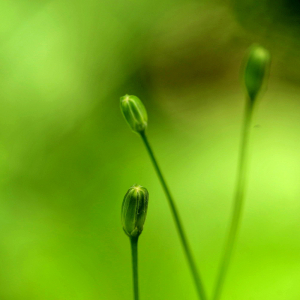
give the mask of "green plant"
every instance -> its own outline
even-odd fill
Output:
[[[249,154],[249,142],[253,112],[256,105],[258,96],[262,89],[267,78],[270,62],[270,56],[267,50],[260,46],[253,45],[247,58],[244,74],[244,81],[247,93],[243,124],[240,151],[238,165],[238,171],[236,187],[234,199],[234,205],[230,227],[224,251],[219,269],[212,299],[217,300],[220,298],[225,279],[227,273],[241,220],[243,206],[244,204]],[[198,293],[200,299],[205,300],[206,294],[189,246],[187,240],[175,203],[154,154],[146,135],[147,121],[148,121],[146,109],[140,99],[135,96],[130,95],[126,95],[120,98],[121,110],[126,120],[133,131],[139,134],[143,141],[165,193],[177,228],[178,233],[184,249],[194,280]],[[135,249],[133,244],[133,254]]]
[[[199,299],[206,300],[206,295],[199,272],[198,271],[193,257],[180,219],[179,214],[172,196],[156,159],[152,149],[147,138],[145,131],[147,127],[147,113],[145,108],[143,104],[138,97],[131,95],[126,95],[120,98],[120,102],[121,110],[125,118],[132,130],[140,135],[143,141],[149,155],[167,198],[177,229],[179,236],[187,258],[190,269],[194,279],[195,284],[199,297]]]
[[[257,102],[257,97],[263,86],[269,68],[270,60],[270,56],[267,50],[262,47],[254,45],[250,50],[245,69],[244,78],[247,93],[242,132],[242,136],[240,150],[238,165],[238,172],[235,195],[234,201],[234,205],[231,223],[219,271],[214,291],[213,300],[218,300],[221,295],[222,289],[232,254],[241,220],[243,206],[244,202],[247,176],[247,172],[249,153],[249,143],[252,118],[255,105]]]
[[[138,185],[133,185],[129,189],[125,195],[122,205],[121,218],[123,229],[130,239],[131,244],[132,256],[133,280],[134,299],[137,300],[139,299],[138,276],[138,240],[140,235],[143,230],[144,225],[147,213],[148,205],[149,194],[146,188]]]

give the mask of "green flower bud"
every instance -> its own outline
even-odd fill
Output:
[[[270,63],[270,55],[268,51],[264,48],[260,46],[252,46],[248,58],[246,65],[244,77],[245,81],[246,88],[251,101],[254,101],[256,98],[258,93],[263,85],[264,79],[267,75]]]
[[[132,130],[138,133],[144,132],[147,126],[148,117],[147,116],[147,112],[143,104],[139,98],[133,95],[126,95],[120,98],[120,102],[121,110],[125,118]]]
[[[138,237],[142,232],[146,217],[148,205],[148,200],[149,196],[148,192],[146,188],[138,185],[132,185],[127,192],[124,198],[122,206],[121,219],[124,232],[130,237]]]

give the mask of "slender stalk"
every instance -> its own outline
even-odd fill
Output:
[[[213,296],[212,300],[216,300],[220,299],[223,286],[228,269],[233,250],[237,236],[238,231],[242,214],[242,210],[244,205],[245,191],[246,185],[248,150],[249,152],[249,141],[251,125],[251,121],[253,112],[253,101],[247,99],[245,111],[240,152],[238,166],[238,174],[236,186],[234,205],[233,210],[231,223],[223,255],[221,262]]]
[[[199,274],[194,260],[183,228],[182,223],[179,216],[178,211],[175,204],[168,187],[160,169],[151,147],[146,136],[145,132],[141,132],[140,134],[147,150],[155,169],[167,198],[174,219],[181,241],[182,245],[184,249],[193,278],[198,293],[199,299],[203,300],[207,299],[203,284]]]
[[[134,296],[134,300],[139,300],[139,296],[138,279],[138,237],[131,237],[130,240],[131,244],[132,256],[132,261],[133,279],[133,286]]]

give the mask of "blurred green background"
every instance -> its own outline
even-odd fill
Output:
[[[270,50],[273,59],[268,87],[258,106],[252,133],[252,153],[246,202],[241,230],[226,282],[222,299],[289,300],[300,299],[300,81],[300,3],[294,0],[233,0],[229,1],[151,0],[71,0],[0,0],[0,290],[0,300],[65,300],[132,299],[131,265],[129,241],[121,229],[120,210],[125,191],[134,183],[146,186],[150,193],[149,211],[144,231],[140,239],[140,299],[157,300],[197,299],[194,287],[166,200],[140,138],[130,131],[119,110],[119,97],[127,93],[139,96],[147,108],[149,116],[148,135],[181,213],[185,228],[209,295],[212,291],[231,213],[245,94],[240,74],[243,57],[248,47],[255,41]]]

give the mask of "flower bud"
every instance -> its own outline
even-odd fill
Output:
[[[138,185],[132,185],[127,192],[124,198],[122,206],[121,219],[124,232],[130,237],[138,237],[142,232],[146,217],[148,205],[148,200],[149,196],[148,192],[146,188]]]
[[[133,95],[126,95],[120,98],[120,102],[121,110],[125,118],[132,130],[138,133],[145,131],[147,124],[148,117],[147,116],[147,112],[143,104],[139,98]]]
[[[254,101],[256,98],[258,93],[263,85],[264,79],[267,75],[269,67],[270,61],[270,55],[268,51],[264,48],[260,46],[253,46],[250,51],[246,65],[244,77],[246,88],[251,101]]]

